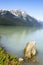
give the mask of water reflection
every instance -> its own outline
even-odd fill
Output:
[[[23,56],[23,50],[25,46],[26,42],[33,40],[37,41],[36,42],[37,47],[38,51],[38,53],[39,53],[37,57],[40,59],[40,65],[43,65],[43,60],[42,62],[43,58],[43,51],[42,53],[43,49],[43,29],[34,28],[22,27],[5,27],[7,28],[3,27],[1,28],[0,29],[0,45],[2,45],[7,51],[8,52],[12,54],[16,54],[18,57]],[[27,63],[27,65],[28,65],[28,64]],[[31,65],[32,65],[32,64],[31,63]],[[38,64],[37,63],[37,65],[38,65]]]

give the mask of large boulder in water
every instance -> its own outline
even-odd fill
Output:
[[[31,58],[31,57],[36,55],[36,50],[37,52],[36,47],[36,42],[34,41],[30,41],[29,43],[28,41],[24,50],[24,54],[26,58]]]

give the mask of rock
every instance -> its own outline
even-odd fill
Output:
[[[36,55],[36,45],[35,41],[31,41],[27,43],[25,49],[24,48],[24,53],[25,57],[30,58],[35,55]]]
[[[40,61],[36,58],[34,59],[33,60],[34,63],[36,63]]]
[[[17,59],[20,61],[18,62],[21,62],[25,59],[22,58]]]

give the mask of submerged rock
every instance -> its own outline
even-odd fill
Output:
[[[31,57],[36,55],[36,42],[35,41],[31,41],[27,43],[25,49],[24,48],[24,53],[25,57],[30,58],[31,58]]]
[[[40,61],[36,58],[32,60],[34,63],[38,62]]]

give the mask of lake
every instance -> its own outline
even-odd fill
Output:
[[[39,65],[43,65],[43,29],[39,28],[34,27],[36,28],[33,27],[31,28],[32,27],[27,27],[23,26],[25,27],[21,26],[9,27],[6,26],[6,27],[3,26],[2,28],[0,25],[0,46],[1,44],[3,48],[4,47],[5,50],[10,54],[14,54],[18,57],[23,57],[24,56],[23,53],[24,48],[27,42],[32,41],[36,40],[34,41],[36,41],[36,45],[38,52],[37,58],[39,59],[39,63],[36,63],[35,65]],[[30,63],[29,65],[33,65],[35,64],[34,63]],[[24,65],[28,65],[28,64],[29,63],[24,63]]]

